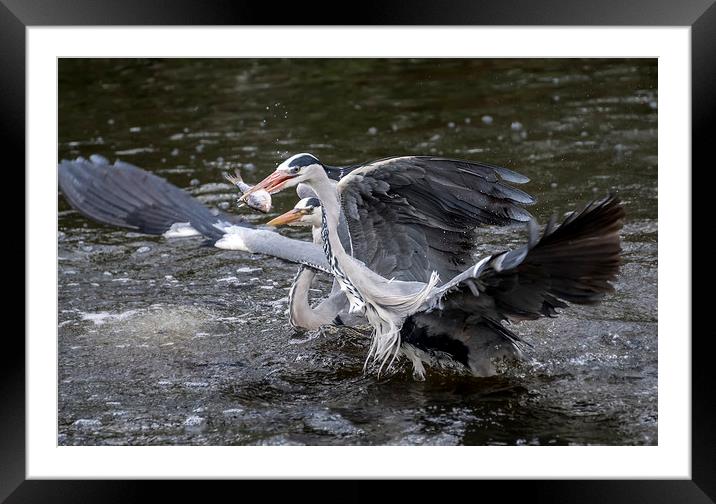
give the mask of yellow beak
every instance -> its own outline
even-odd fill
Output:
[[[297,209],[293,209],[273,219],[266,224],[268,225],[278,227],[276,226],[286,225],[298,220],[303,216],[302,210]]]

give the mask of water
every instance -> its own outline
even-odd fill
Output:
[[[402,154],[432,154],[485,161],[512,168],[533,178],[525,188],[539,200],[530,210],[543,222],[607,191],[619,191],[628,216],[623,232],[624,264],[613,295],[597,306],[568,308],[559,318],[518,324],[513,328],[534,346],[526,362],[497,377],[479,379],[429,370],[426,382],[414,382],[407,366],[379,379],[361,372],[368,345],[364,337],[351,330],[333,330],[314,335],[293,332],[286,317],[287,294],[297,266],[272,258],[205,247],[199,237],[168,240],[89,222],[59,198],[59,444],[533,444],[550,445],[585,444],[629,445],[657,444],[657,71],[656,60],[361,60],[64,60],[60,61],[59,159],[97,153],[151,170],[212,206],[229,207],[236,194],[221,175],[240,166],[247,181],[256,182],[292,153],[308,151],[330,164],[346,164]],[[525,233],[493,229],[484,231],[481,250],[488,252],[522,243]],[[244,214],[255,223],[265,222],[293,206],[297,196],[289,190],[274,197],[275,209],[270,215]],[[288,235],[309,240],[308,230],[287,229]]]

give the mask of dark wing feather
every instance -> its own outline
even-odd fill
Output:
[[[523,320],[555,315],[558,308],[567,306],[564,301],[579,304],[595,304],[613,289],[612,285],[621,264],[621,251],[619,234],[625,213],[617,197],[609,196],[604,199],[592,202],[580,212],[573,212],[557,229],[551,221],[538,240],[536,227],[532,226],[529,243],[521,248],[488,257],[441,288],[439,304],[443,310],[459,309],[473,315],[494,320]]]
[[[506,181],[521,183],[528,181],[526,177],[504,168],[473,162],[422,156],[411,156],[385,159],[359,167],[350,167],[350,172],[341,179],[338,186],[353,245],[354,255],[376,272],[388,278],[394,277],[401,280],[427,281],[432,271],[437,271],[443,279],[452,277],[470,263],[475,244],[475,228],[486,225],[507,225],[528,221],[532,216],[522,207],[535,201],[530,195],[507,184]]]
[[[162,234],[174,224],[188,222],[205,237],[214,240],[221,238],[224,233],[215,227],[216,223],[243,225],[229,214],[220,213],[216,215],[188,193],[153,174],[130,164],[118,161],[111,165],[100,157],[94,155],[92,161],[81,158],[72,161],[62,160],[58,167],[58,177],[59,185],[68,202],[83,215],[99,222],[128,228],[149,234]]]

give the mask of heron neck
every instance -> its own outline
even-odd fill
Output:
[[[333,254],[341,258],[347,257],[347,254],[341,242],[338,232],[339,218],[341,212],[338,193],[336,185],[331,183],[329,179],[325,177],[311,184],[313,189],[321,202],[326,223],[330,245]]]
[[[289,292],[289,317],[290,322],[294,327],[311,330],[319,327],[323,321],[317,320],[317,317],[310,305],[309,300],[309,292],[312,282],[315,277],[315,270],[302,266],[299,271],[293,283]]]
[[[321,317],[320,311],[311,307],[310,303],[309,294],[311,286],[316,275],[316,271],[311,268],[301,266],[294,280],[289,292],[289,318],[291,325],[296,328],[308,330],[318,329],[321,325],[326,324],[331,322],[333,317],[326,319]],[[313,240],[314,244],[320,245],[322,241],[320,232],[321,228],[317,227],[312,229]]]

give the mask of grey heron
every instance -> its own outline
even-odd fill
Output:
[[[345,296],[339,289],[333,289],[327,297],[315,306],[309,304],[309,290],[317,271],[330,272],[319,245],[289,238],[269,230],[256,228],[229,213],[212,211],[186,192],[153,174],[128,163],[117,161],[112,165],[103,156],[93,155],[90,159],[62,160],[58,167],[59,185],[67,201],[82,214],[98,222],[127,228],[147,234],[173,236],[202,235],[220,248],[270,255],[302,265],[289,291],[289,311],[291,324],[300,329],[311,330],[339,321],[343,325],[354,325],[363,321],[347,313],[348,304]],[[314,234],[314,242],[320,244],[320,234]],[[305,222],[310,226],[316,222]]]
[[[424,362],[433,363],[439,353],[447,353],[478,375],[493,374],[495,358],[520,358],[521,339],[502,323],[554,315],[569,302],[581,304],[597,303],[610,291],[621,261],[619,231],[623,225],[624,210],[615,195],[591,202],[580,212],[573,213],[557,227],[552,219],[539,237],[535,222],[513,203],[529,201],[524,193],[501,183],[496,177],[484,184],[481,194],[460,194],[462,186],[447,183],[445,172],[436,172],[427,185],[425,175],[431,167],[400,158],[368,164],[349,173],[336,184],[331,183],[328,170],[314,155],[300,154],[287,159],[270,175],[243,196],[264,188],[271,193],[303,183],[313,190],[322,203],[322,234],[325,255],[332,273],[348,297],[352,311],[363,313],[373,328],[372,342],[366,361],[378,364],[378,372],[402,353],[412,360],[414,372],[419,378],[425,375]],[[382,271],[375,271],[347,253],[338,235],[341,202],[350,224],[358,223],[362,232],[351,232],[353,245],[393,251],[406,236],[415,242],[416,236],[399,226],[405,221],[423,226],[424,235],[433,237],[428,248],[456,254],[452,264],[436,261],[413,270],[416,278],[405,280],[388,279]],[[462,251],[469,251],[465,230],[454,224],[484,220],[486,208],[503,219],[528,220],[530,229],[529,240],[523,247],[489,255],[470,267],[448,277],[448,281],[439,286],[438,264],[449,272],[464,264],[466,258]],[[441,177],[448,194],[437,194],[426,189]],[[379,240],[381,225],[390,230],[387,240]],[[459,177],[481,177],[478,173],[462,170]],[[385,164],[403,165],[403,170],[384,170]],[[386,253],[386,264],[400,260]],[[508,180],[511,174],[492,170]],[[446,219],[441,213],[452,215],[452,220]]]

